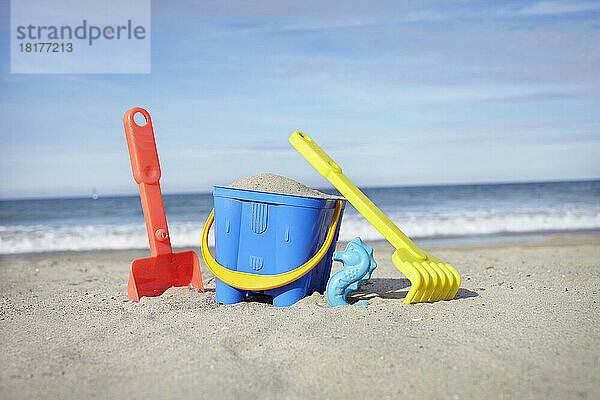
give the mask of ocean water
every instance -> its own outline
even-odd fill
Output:
[[[445,239],[472,241],[500,240],[509,236],[528,234],[540,235],[559,232],[574,232],[600,230],[600,180],[592,181],[462,185],[367,188],[363,191],[408,235],[416,240]],[[8,254],[49,251],[119,249],[143,249],[148,247],[141,205],[138,195],[116,197],[16,200],[0,201],[0,254]],[[212,193],[165,195],[164,199],[173,247],[199,247],[203,225],[212,207]],[[349,204],[343,219],[340,240],[349,240],[359,235],[364,240],[382,239],[381,235]]]

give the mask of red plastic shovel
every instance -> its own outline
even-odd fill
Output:
[[[137,301],[144,296],[150,297],[162,294],[167,288],[189,286],[204,291],[198,258],[194,251],[188,251],[173,253],[170,241],[159,181],[161,173],[151,120],[147,110],[137,107],[126,112],[123,120],[134,179],[138,182],[143,211],[145,218],[150,248],[152,257],[137,259],[132,262],[127,291],[129,299]],[[140,113],[144,116],[146,123],[140,127],[134,120],[135,113]]]

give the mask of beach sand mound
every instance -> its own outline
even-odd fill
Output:
[[[228,186],[233,188],[257,191],[261,191],[275,193],[302,196],[308,197],[331,198],[339,198],[339,196],[331,195],[312,189],[294,180],[278,175],[270,173],[261,173],[237,180],[237,181]]]

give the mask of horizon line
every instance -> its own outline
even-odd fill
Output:
[[[600,181],[600,177],[595,178],[573,179],[547,180],[533,180],[511,181],[478,182],[464,183],[457,182],[451,183],[437,183],[416,185],[412,184],[404,185],[362,185],[358,187],[362,189],[408,188],[425,187],[460,186],[473,186],[496,185],[524,184],[547,183],[560,183],[593,182]],[[70,196],[46,196],[4,197],[0,197],[0,202],[5,201],[17,201],[54,200],[62,199],[60,200],[90,199],[92,195],[74,195]],[[196,194],[211,194],[211,191],[185,191],[181,192],[162,192],[163,196],[187,195]],[[140,196],[136,192],[128,194],[122,193],[121,194],[111,193],[104,195],[98,195],[98,198],[133,197]],[[320,191],[325,190],[338,189],[328,187],[311,188]]]

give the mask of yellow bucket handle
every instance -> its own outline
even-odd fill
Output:
[[[210,253],[208,245],[208,235],[211,227],[214,221],[214,209],[212,210],[204,227],[202,236],[201,247],[202,256],[210,271],[221,281],[233,287],[243,290],[258,291],[271,289],[281,287],[298,279],[306,274],[316,266],[327,252],[334,238],[335,233],[340,217],[342,205],[342,201],[337,201],[332,221],[323,244],[317,253],[309,260],[304,264],[292,270],[285,273],[273,275],[259,275],[248,273],[229,270],[221,265],[214,259]]]

